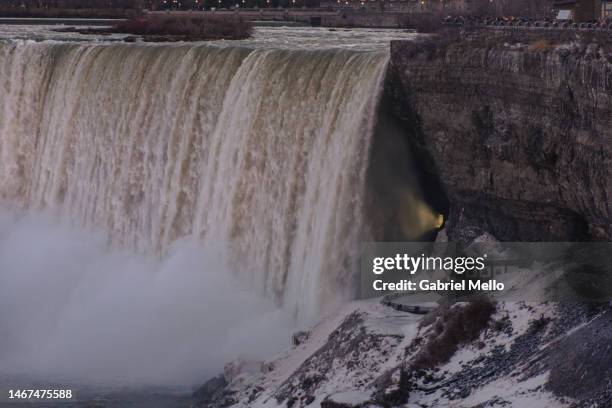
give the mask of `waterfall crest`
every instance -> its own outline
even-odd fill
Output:
[[[358,52],[343,50],[272,50],[192,45],[73,44],[44,42],[0,41],[0,200],[27,209],[47,209],[78,225],[104,228],[114,244],[141,252],[164,253],[172,242],[183,236],[196,236],[204,241],[227,243],[233,266],[241,279],[291,309],[299,320],[313,318],[323,306],[348,295],[357,268],[362,229],[366,171],[377,105],[387,61],[386,52]]]

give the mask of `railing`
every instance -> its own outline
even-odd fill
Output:
[[[575,23],[570,21],[540,21],[528,19],[482,18],[449,17],[444,19],[444,23],[448,25],[471,27],[508,28],[531,29],[571,30],[596,31],[612,31],[612,21],[590,22]]]

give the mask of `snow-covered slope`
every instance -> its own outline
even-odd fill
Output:
[[[610,385],[606,383],[611,366],[608,305],[507,302],[497,302],[493,314],[477,336],[466,342],[455,335],[456,349],[450,358],[430,368],[424,358],[436,337],[436,348],[448,345],[438,340],[446,330],[440,322],[448,323],[467,303],[456,304],[425,317],[394,310],[375,301],[352,302],[310,330],[297,336],[294,347],[268,362],[235,362],[227,366],[225,374],[204,386],[194,394],[197,406],[208,407],[234,406],[239,407],[359,407],[384,406],[431,407],[560,407],[612,406]],[[587,343],[593,330],[598,333],[599,354],[609,359],[598,368],[591,362],[581,373],[600,378],[590,381],[595,393],[572,394],[561,382],[572,382],[572,375],[563,364],[564,356],[559,356],[556,350],[578,341],[575,337]],[[576,350],[574,361],[589,360]]]

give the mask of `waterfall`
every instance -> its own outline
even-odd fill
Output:
[[[387,53],[340,50],[278,50],[202,45],[148,45],[99,43],[77,44],[50,42],[0,41],[0,200],[27,210],[45,209],[74,224],[107,230],[112,245],[163,255],[173,241],[186,236],[228,245],[229,260],[240,279],[290,309],[298,319],[311,319],[326,305],[350,295],[358,264],[359,243],[363,240],[363,211],[366,171],[378,100],[387,62]]]

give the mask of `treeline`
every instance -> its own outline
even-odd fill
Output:
[[[124,9],[140,9],[145,7],[147,3],[154,3],[157,1],[137,0],[3,0],[0,4],[0,8],[44,9],[107,9],[111,8]]]
[[[497,0],[493,1],[489,0],[473,0],[471,6],[470,14],[484,16],[511,16],[534,17],[542,18],[551,15],[554,8],[554,0]]]
[[[84,9],[93,10],[115,9],[120,10],[140,10],[144,9],[153,10],[195,10],[208,9],[212,7],[226,7],[233,6],[237,4],[243,7],[300,7],[304,6],[309,7],[317,7],[321,4],[319,0],[0,0],[0,10],[12,10],[16,12],[20,10],[80,10]]]
[[[180,15],[162,13],[141,17],[133,18],[116,23],[110,32],[131,34],[143,37],[144,41],[197,41],[227,39],[232,40],[251,38],[253,27],[252,23],[244,20],[237,16],[201,15],[180,14]]]
[[[316,7],[320,6],[320,0],[0,0],[0,10],[80,10],[84,9],[95,10],[113,9],[118,10],[165,10],[170,9],[187,10],[208,9],[212,7],[229,7],[237,4],[243,7]],[[472,0],[468,2],[464,0],[445,0],[438,2],[425,2],[427,10],[441,13],[454,14],[467,14],[485,16],[518,16],[541,17],[550,15],[553,9],[554,0]],[[358,0],[348,0],[350,4],[359,4]],[[379,0],[381,4],[390,0]]]

